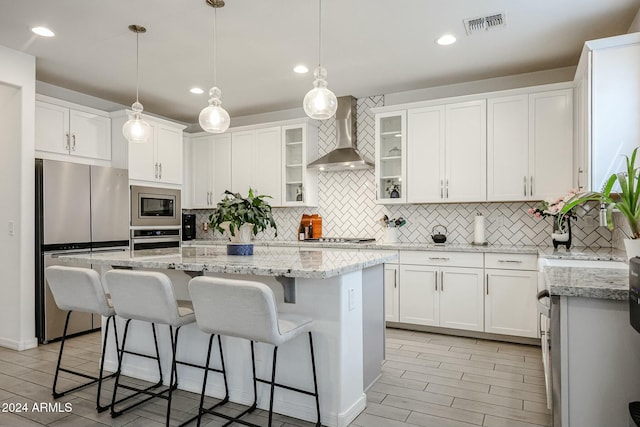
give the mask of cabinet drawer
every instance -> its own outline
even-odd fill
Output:
[[[537,255],[527,254],[510,254],[488,253],[485,256],[485,267],[489,269],[525,270],[537,270]]]
[[[472,267],[483,268],[483,253],[477,253],[456,252],[414,251],[400,251],[399,256],[399,260],[400,264],[427,265],[445,266]]]

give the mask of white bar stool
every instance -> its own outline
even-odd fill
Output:
[[[257,398],[257,381],[270,385],[270,396],[268,426],[272,426],[274,392],[276,386],[316,397],[317,427],[321,427],[318,392],[313,343],[311,331],[314,322],[310,318],[293,314],[278,313],[274,294],[270,287],[259,282],[201,276],[193,279],[189,283],[189,289],[195,312],[197,325],[202,331],[211,335],[207,358],[207,368],[210,358],[212,341],[214,334],[242,338],[250,340],[253,376],[254,402],[249,408],[235,418],[203,407],[208,372],[205,370],[198,417],[198,426],[200,426],[202,414],[207,413],[221,417],[233,422],[251,426],[257,425],[240,419],[244,415],[251,412],[256,408]],[[275,381],[278,347],[305,332],[308,332],[314,387],[312,392],[277,383]],[[270,381],[256,377],[254,341],[274,345],[271,379]]]
[[[122,345],[118,360],[118,367],[113,394],[111,409],[111,414],[114,418],[131,409],[154,398],[167,399],[166,425],[169,426],[171,409],[172,393],[178,386],[177,364],[181,364],[204,369],[206,367],[176,360],[176,354],[180,327],[195,321],[194,311],[189,307],[179,306],[175,296],[172,283],[168,276],[160,272],[117,269],[108,271],[105,275],[105,281],[110,292],[116,314],[126,320]],[[119,383],[123,359],[125,354],[129,354],[157,360],[160,379],[158,383],[142,389]],[[126,350],[126,341],[131,320],[137,320],[151,323],[155,343],[156,357]],[[151,391],[163,384],[163,377],[159,353],[155,324],[163,324],[169,326],[172,354],[170,383],[168,388],[160,392]],[[140,394],[145,394],[149,397],[116,411],[116,405]],[[132,395],[117,400],[117,393],[118,387],[133,391]],[[223,361],[222,370],[208,368],[208,364],[205,372],[211,370],[225,374]],[[182,426],[196,419],[195,415],[180,425]],[[222,355],[222,349],[219,341],[220,352]]]
[[[116,348],[118,345],[118,341],[115,320],[115,312],[104,290],[98,272],[92,269],[63,266],[58,265],[48,267],[45,272],[47,281],[57,306],[62,310],[68,310],[67,314],[57,362],[52,391],[53,398],[57,398],[93,384],[98,383],[96,406],[97,412],[103,412],[111,405],[100,405],[101,388],[103,380],[115,377],[115,373],[103,378],[103,372],[109,326],[112,322],[115,333]],[[107,318],[100,362],[99,374],[97,378],[84,373],[60,367],[62,360],[70,316],[73,311],[99,314]],[[60,392],[56,390],[57,383],[60,371],[92,380],[84,384]]]

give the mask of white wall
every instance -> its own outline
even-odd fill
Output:
[[[0,345],[21,350],[36,346],[34,311],[34,150],[35,70],[35,57],[0,46],[0,168],[2,175],[0,182],[0,290]],[[9,236],[9,220],[15,224],[14,236]]]

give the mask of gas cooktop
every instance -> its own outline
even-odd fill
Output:
[[[317,239],[306,239],[303,241],[307,242],[330,243],[372,243],[376,241],[376,238],[346,237],[324,237]]]

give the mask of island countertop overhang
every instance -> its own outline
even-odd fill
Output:
[[[253,256],[231,256],[226,254],[226,246],[199,246],[191,247],[131,251],[106,252],[61,255],[59,259],[70,264],[83,264],[104,265],[116,267],[171,269],[193,272],[205,272],[270,276],[297,278],[326,279],[392,261],[397,259],[397,252],[375,251],[338,251],[330,249],[317,249],[281,247],[255,247]]]

